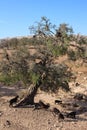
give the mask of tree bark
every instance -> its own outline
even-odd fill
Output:
[[[37,93],[37,91],[39,87],[42,83],[41,80],[43,79],[39,78],[38,83],[37,81],[36,85],[31,85],[29,88],[27,93],[24,98],[21,99],[15,106],[15,107],[19,107],[29,105],[34,105],[34,98]]]

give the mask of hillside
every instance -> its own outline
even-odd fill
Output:
[[[0,50],[0,130],[37,130],[78,130],[76,129],[83,130],[81,129],[86,130],[87,124],[87,55],[87,51],[82,48],[87,48],[87,44],[81,43],[83,44],[79,44],[75,41],[71,41],[67,43],[69,44],[64,43],[56,45],[54,43],[55,39],[46,39],[46,43],[45,45],[43,39],[38,39],[38,37],[29,38],[23,37],[24,38],[16,39],[18,38],[13,38],[9,40],[5,39],[1,41]],[[35,84],[38,80],[38,76],[41,76],[44,72],[46,76],[45,81],[43,78],[43,83],[38,90],[36,96],[35,94],[34,102],[37,103],[41,100],[45,103],[49,103],[51,107],[47,110],[44,109],[34,110],[31,108],[24,106],[20,108],[9,107],[9,100],[16,95],[19,94],[19,95],[26,94],[27,90],[31,84]],[[58,118],[58,115],[54,116],[53,111],[52,111],[54,107],[58,108],[61,112],[64,115],[65,119],[60,121]],[[71,117],[72,118],[67,118],[66,114],[73,111],[77,112],[76,113],[76,119]],[[61,100],[63,104],[55,104],[55,100]],[[67,87],[65,83],[63,86],[63,84],[66,80],[68,84]],[[80,99],[77,98],[79,97],[75,95],[81,95]],[[45,65],[44,65],[43,61],[46,59]],[[40,63],[43,63],[41,65],[40,67]],[[67,49],[66,47],[67,44]],[[63,47],[62,49],[60,48]]]

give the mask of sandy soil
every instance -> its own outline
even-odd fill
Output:
[[[79,67],[77,66],[75,69],[75,64],[70,63],[71,66],[70,66],[76,75],[77,78],[73,81],[69,83],[70,89],[71,87],[71,92],[67,93],[62,91],[63,90],[59,90],[59,92],[55,94],[49,94],[44,92],[38,91],[38,92],[35,98],[35,102],[39,102],[37,101],[42,100],[46,103],[50,103],[50,108],[47,110],[42,109],[33,111],[33,108],[13,108],[9,107],[9,100],[13,97],[19,92],[17,91],[22,91],[21,88],[13,87],[11,87],[5,86],[1,84],[0,87],[0,130],[79,130],[87,130],[87,66]],[[77,112],[76,117],[76,119],[66,118],[62,121],[60,121],[58,120],[58,116],[54,116],[52,112],[53,107],[54,107],[58,108],[61,112],[62,114],[67,115],[65,114],[72,111],[76,111]],[[74,99],[74,97],[76,94],[77,93],[85,94],[85,99],[83,100],[78,100]],[[62,101],[62,105],[55,104],[55,99],[63,100]],[[76,107],[73,105],[75,104],[79,105]],[[76,83],[78,83],[77,87],[76,84]],[[79,64],[80,63],[76,64],[79,65]]]

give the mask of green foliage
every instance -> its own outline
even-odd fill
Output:
[[[60,24],[58,30],[56,31],[59,31],[63,36],[64,37],[67,35],[69,35],[73,33],[73,31],[72,27],[69,27],[69,25],[65,23],[61,23],[63,24]]]
[[[79,49],[78,52],[78,56],[83,59],[87,58],[87,46],[83,46],[85,47],[81,47],[80,51]]]
[[[11,76],[2,74],[0,76],[0,82],[1,82],[7,85],[10,85],[11,81]]]
[[[57,56],[65,55],[67,53],[68,45],[66,44],[60,45],[56,44],[58,45],[48,44],[48,49],[54,57],[59,57]]]
[[[48,91],[55,92],[60,88],[62,88],[67,91],[68,90],[69,92],[69,88],[68,84],[67,86],[62,83],[64,82],[68,82],[70,79],[71,74],[72,76],[71,72],[67,71],[68,67],[64,64],[60,64],[54,65],[56,64],[52,64],[48,66],[46,71],[45,74],[46,72],[46,77],[43,81],[43,83],[41,87],[41,90],[47,91],[48,93]]]
[[[69,59],[75,61],[77,58],[77,52],[74,51],[70,49],[68,52],[68,55]]]
[[[29,83],[28,79],[29,81],[29,72],[28,59],[30,55],[26,48],[21,48],[19,49],[14,52],[13,51],[12,57],[9,58],[9,60],[7,59],[1,62],[0,67],[1,76],[0,74],[1,78],[0,79],[1,81],[3,78],[4,82],[6,79],[7,84],[9,81],[9,85],[10,84],[19,80],[22,80],[26,85],[28,81]]]
[[[21,74],[17,74],[19,73],[11,75],[10,74],[6,75],[7,74],[1,74],[0,77],[0,82],[4,83],[6,85],[12,85],[19,81],[22,81]]]
[[[73,46],[77,48],[73,50],[74,49],[68,49],[68,52],[67,52],[69,59],[74,61],[79,59],[83,59],[83,60],[87,58],[87,46],[85,45],[81,45],[79,46],[77,45]]]
[[[30,79],[33,84],[36,84],[38,82],[40,75],[35,73],[31,71],[30,74]]]
[[[18,39],[17,38],[13,38],[9,40],[8,45],[9,48],[13,48],[16,49],[18,44]]]
[[[78,35],[76,40],[77,42],[77,44],[82,45],[87,45],[87,37],[81,36]]]

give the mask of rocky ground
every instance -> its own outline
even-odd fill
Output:
[[[83,67],[82,66],[80,67],[75,68],[75,65],[73,64],[70,66],[76,75],[76,79],[73,81],[69,83],[69,85],[71,89],[71,91],[67,93],[61,90],[59,90],[59,92],[55,94],[49,94],[44,92],[38,91],[38,92],[35,98],[35,102],[39,102],[37,101],[42,100],[46,103],[50,103],[50,108],[47,110],[42,109],[38,110],[33,110],[33,108],[13,108],[9,107],[9,100],[16,95],[17,92],[22,90],[20,89],[22,88],[12,87],[5,86],[1,84],[0,87],[0,130],[79,130],[86,130],[87,128],[87,66]],[[54,107],[58,108],[65,117],[65,119],[60,121],[58,118],[58,116],[54,116],[52,110]],[[72,111],[76,111],[76,119],[68,118],[65,116],[67,112],[68,113]],[[83,99],[78,100],[73,97],[77,94],[75,93],[79,93],[83,95]],[[61,100],[62,102],[62,104],[55,104],[55,99]]]

